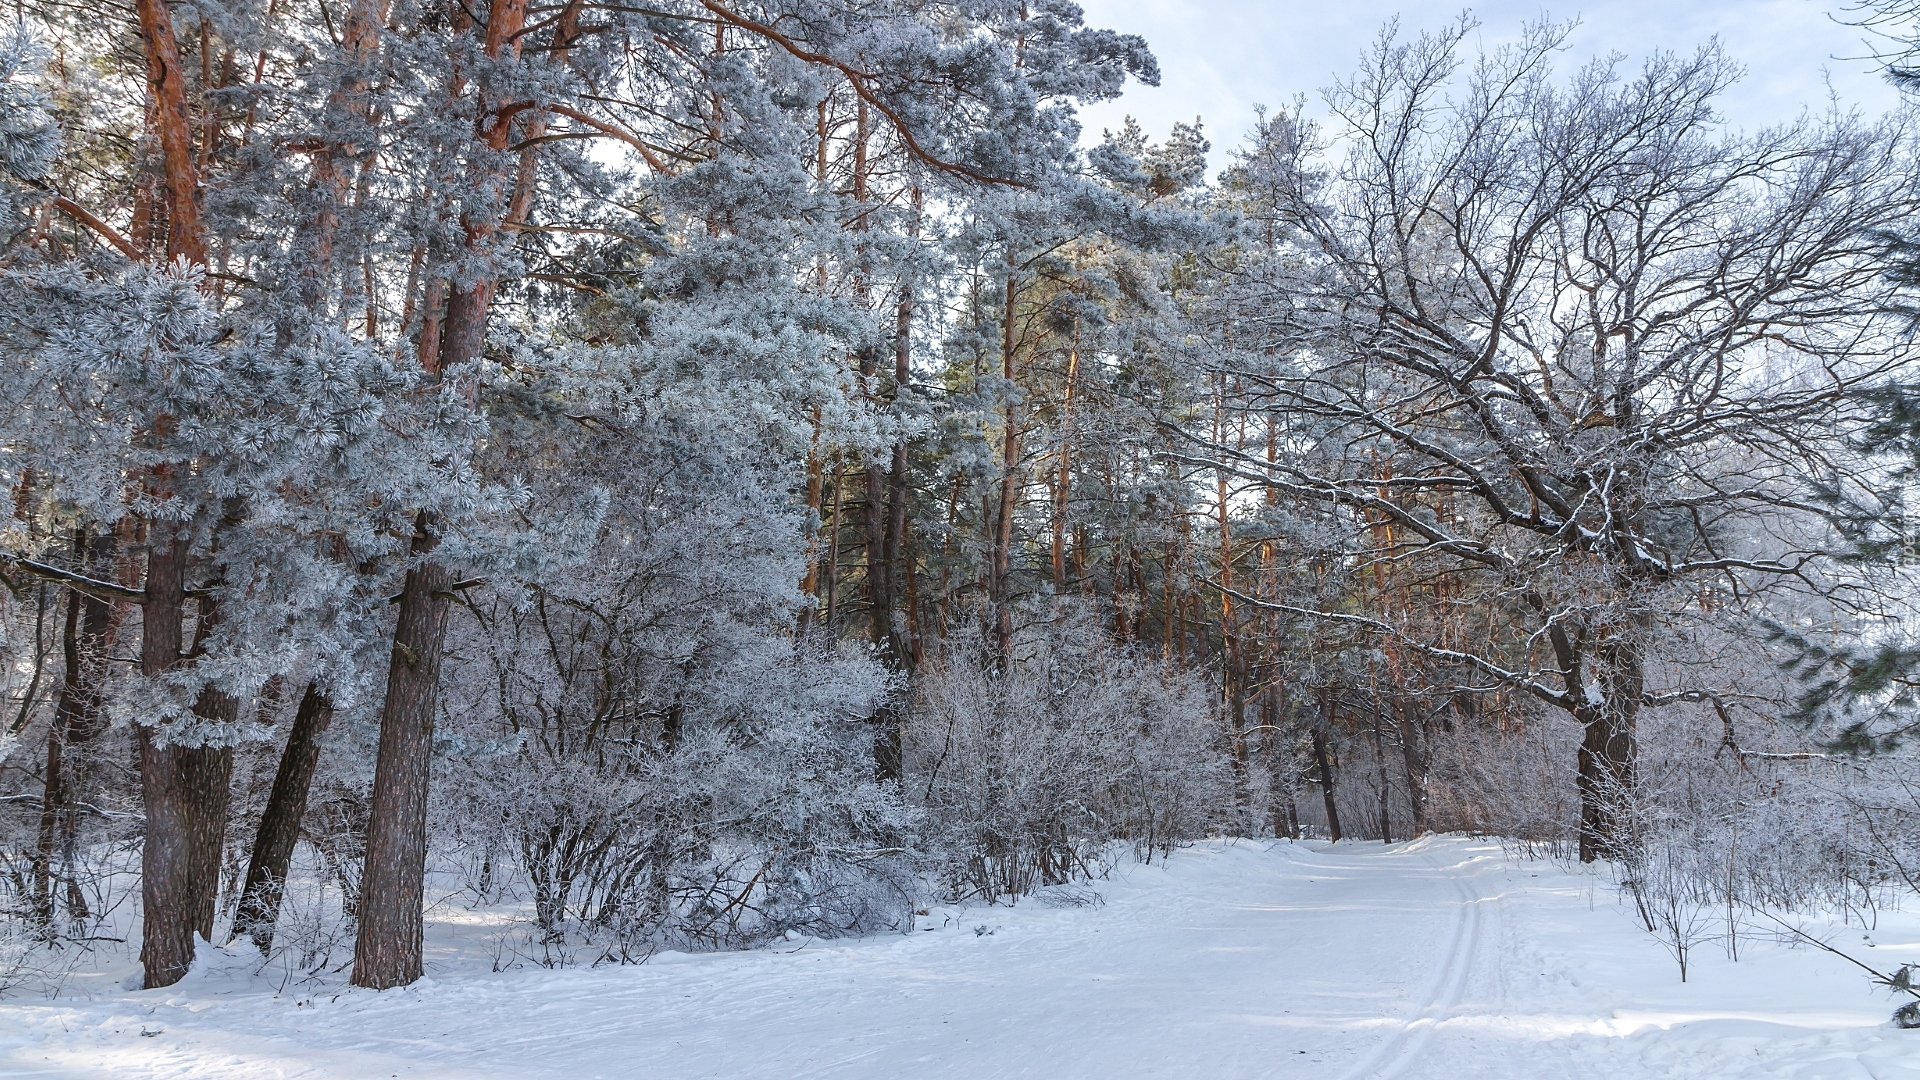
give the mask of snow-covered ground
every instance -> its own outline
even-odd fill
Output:
[[[1179,852],[1165,866],[1131,866],[1095,886],[1104,903],[937,910],[915,934],[848,942],[804,941],[754,953],[658,956],[641,967],[463,973],[451,958],[415,988],[377,993],[253,976],[238,951],[166,991],[100,993],[91,1001],[0,1001],[0,1077],[365,1078],[914,1078],[1542,1078],[1609,1077],[1920,1078],[1920,1036],[1887,1023],[1893,1001],[1835,956],[1750,933],[1734,963],[1721,943],[1702,943],[1684,985],[1672,959],[1603,880],[1508,856],[1493,842],[1440,837],[1403,845],[1221,842]],[[1883,970],[1920,956],[1920,917],[1882,912],[1876,929],[1820,923],[1824,936]]]

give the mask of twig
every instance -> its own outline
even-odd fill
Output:
[[[1920,990],[1887,975],[1801,929],[1778,918],[1771,913],[1757,907],[1751,909],[1806,942],[1843,959],[1869,973],[1877,984],[1905,992],[1920,1001]]]

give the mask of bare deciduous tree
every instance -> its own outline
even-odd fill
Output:
[[[1273,257],[1242,268],[1223,362],[1271,408],[1291,418],[1296,443],[1274,460],[1209,445],[1195,459],[1225,461],[1246,478],[1344,508],[1355,517],[1359,560],[1387,560],[1462,584],[1444,603],[1494,629],[1473,645],[1441,645],[1404,619],[1325,611],[1444,662],[1470,685],[1514,687],[1578,720],[1581,858],[1611,856],[1621,840],[1617,803],[1635,786],[1635,721],[1642,708],[1705,697],[1714,686],[1648,686],[1650,650],[1662,626],[1781,587],[1818,590],[1822,541],[1800,480],[1832,469],[1854,395],[1909,357],[1889,315],[1879,233],[1915,212],[1917,182],[1898,127],[1827,115],[1744,136],[1727,131],[1713,107],[1739,73],[1714,50],[1655,57],[1630,78],[1602,60],[1559,82],[1549,68],[1565,31],[1536,26],[1521,43],[1463,63],[1465,24],[1407,42],[1385,33],[1354,78],[1330,92],[1338,166],[1316,179],[1306,141],[1283,166],[1279,217],[1295,232]]]

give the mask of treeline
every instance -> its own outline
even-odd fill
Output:
[[[999,901],[1098,872],[1125,846],[1151,858],[1204,834],[1397,838],[1452,827],[1495,830],[1638,867],[1680,826],[1747,813],[1731,792],[1766,772],[1774,812],[1826,780],[1802,724],[1825,725],[1777,667],[1900,601],[1897,561],[1864,541],[1898,515],[1883,483],[1907,444],[1885,422],[1911,349],[1896,264],[1920,178],[1902,123],[1830,114],[1739,135],[1713,112],[1737,74],[1715,50],[1553,72],[1565,30],[1545,25],[1491,55],[1463,56],[1468,27],[1382,39],[1329,98],[1324,132],[1297,106],[1262,118],[1215,176],[1198,122],[1155,142],[1131,123],[1087,149],[1072,110],[1158,76],[1145,42],[1085,26],[1073,4],[275,2],[137,3],[104,19],[28,2],[0,46],[0,459],[15,499],[3,546],[7,681],[1,900],[21,956],[63,948],[137,908],[146,986],[178,981],[202,940],[242,935],[311,969],[351,943],[353,983],[386,988],[419,978],[432,881],[485,902],[522,900],[543,963],[907,926],[929,893]],[[1881,888],[1908,855],[1896,844],[1862,877],[1860,849],[1815,828],[1791,865],[1727,848],[1726,885],[1794,899],[1813,881]]]

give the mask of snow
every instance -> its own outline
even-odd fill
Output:
[[[797,940],[762,952],[658,956],[641,966],[493,971],[454,918],[441,918],[432,976],[405,990],[375,992],[268,977],[245,950],[213,950],[181,986],[151,992],[102,990],[86,1001],[0,1001],[0,1076],[46,1078],[600,1078],[1116,1078],[1637,1077],[1920,1078],[1920,1032],[1897,1031],[1886,1019],[1895,1003],[1837,957],[1748,929],[1736,963],[1718,941],[1697,945],[1687,980],[1605,877],[1505,853],[1496,842],[1444,836],[1405,844],[1216,842],[1181,851],[1164,864],[1130,865],[1108,880],[1008,907],[936,909],[913,934],[852,941]],[[1875,928],[1819,922],[1822,937],[1884,970],[1920,956],[1920,917],[1881,911]]]

